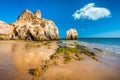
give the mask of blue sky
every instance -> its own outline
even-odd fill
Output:
[[[38,9],[40,9],[42,14],[42,17],[45,18],[50,19],[54,21],[59,30],[59,34],[61,38],[64,38],[66,35],[66,31],[71,28],[73,28],[77,29],[79,36],[79,38],[84,37],[120,37],[120,9],[119,11],[120,5],[120,0],[1,0],[0,3],[0,20],[10,23],[14,22],[21,13],[23,10],[28,9],[32,11],[33,12]],[[83,10],[83,8],[84,8],[90,4],[92,4],[88,10]],[[76,18],[73,16],[76,13],[80,16]],[[99,13],[94,13],[94,12],[98,12]],[[78,10],[78,14],[76,11]]]

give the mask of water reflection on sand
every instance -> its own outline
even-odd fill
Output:
[[[48,46],[43,45],[42,46],[43,42],[33,42],[17,41],[0,41],[0,76],[4,76],[2,77],[0,77],[0,80],[11,80],[18,79],[16,80],[26,79],[25,77],[30,77],[31,80],[31,76],[28,73],[28,71],[29,69],[34,67],[39,66],[43,59],[46,60],[44,59],[49,59],[49,56],[54,53],[55,53],[55,50],[57,47],[54,42],[50,43],[49,47],[50,47],[52,48],[48,48]],[[55,45],[54,46],[54,47],[51,46]],[[30,78],[26,78],[28,79]]]
[[[48,44],[43,44],[46,42],[41,42],[23,41],[0,41],[0,80],[32,80],[33,76],[32,76],[28,73],[31,68],[36,68],[34,67],[40,66],[42,61],[48,59],[51,54],[55,53],[58,46],[56,45],[58,45],[55,41],[51,42]],[[46,71],[38,78],[41,80],[120,80],[119,73],[120,75],[120,55],[118,54],[109,53],[109,52],[105,54],[105,53],[99,51],[97,52],[96,53],[95,51],[97,59],[101,62],[96,61],[85,55],[81,55],[83,59],[84,60],[78,61],[71,61],[70,63],[51,67]],[[75,42],[72,41],[67,41],[67,44],[64,45],[67,45]],[[90,44],[90,48],[92,48],[91,46]]]

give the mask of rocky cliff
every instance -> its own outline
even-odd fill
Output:
[[[29,10],[26,10],[22,12],[22,13],[18,18],[11,26],[8,24],[5,25],[9,25],[8,28],[8,30],[11,32],[7,34],[12,34],[10,38],[9,36],[9,39],[14,39],[29,40],[58,40],[59,38],[58,28],[56,26],[53,21],[47,19],[41,18],[41,14],[39,10],[35,11],[35,13],[33,13]],[[5,29],[7,28],[2,28],[3,31],[7,30]],[[13,30],[10,29],[12,25],[13,29]]]
[[[0,21],[0,39],[12,39],[13,29],[14,31],[14,26],[13,26],[2,21]]]
[[[72,28],[66,32],[66,39],[69,40],[74,40],[78,38],[78,34],[76,29],[72,29]]]

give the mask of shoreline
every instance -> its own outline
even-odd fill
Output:
[[[41,73],[39,77],[35,77],[34,76],[34,80],[73,80],[112,80],[119,80],[120,78],[119,79],[120,70],[119,72],[120,66],[120,58],[119,60],[120,55],[119,54],[109,53],[103,53],[103,51],[98,50],[94,49],[92,50],[91,47],[90,46],[90,50],[96,53],[95,57],[100,61],[97,61],[93,59],[87,55],[83,54],[81,54],[79,55],[83,58],[80,61],[72,59],[71,61],[66,64],[62,64],[52,65],[46,70],[42,73]],[[6,76],[6,78],[4,77],[0,78],[2,80],[11,80],[15,79],[16,80],[20,80],[24,79],[31,80],[33,77],[32,75],[28,73],[29,69],[37,67],[39,67],[42,59],[45,60],[49,60],[49,56],[55,53],[57,48],[59,48],[56,46],[59,46],[59,43],[55,42],[55,41],[47,43],[45,42],[47,41],[42,42],[38,42],[14,41],[0,41],[1,46],[0,47],[0,51],[1,55],[0,60],[1,58],[2,63],[0,63],[0,76]],[[76,41],[66,41],[66,45],[68,45],[73,48],[75,43],[76,45]],[[6,70],[5,70],[7,66],[12,66]],[[2,56],[6,56],[6,60],[4,57]],[[9,60],[9,65],[7,64]],[[14,75],[11,74],[14,73]],[[14,60],[14,64],[13,62]],[[16,71],[17,69],[17,73]],[[64,41],[63,42],[64,44]]]

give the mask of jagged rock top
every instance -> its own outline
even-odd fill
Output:
[[[18,18],[13,24],[8,24],[2,21],[0,21],[0,39],[14,39],[29,40],[56,40],[60,39],[59,36],[58,29],[56,25],[55,25],[53,21],[47,19],[41,18],[41,15],[40,10],[36,10],[35,13],[33,13],[29,10],[27,9],[23,11]]]
[[[69,40],[73,40],[78,38],[78,34],[76,29],[71,28],[71,29],[66,32],[66,39]]]
[[[37,18],[41,18],[41,14],[40,10],[36,10],[35,13],[34,13]]]
[[[35,11],[34,15],[30,10],[26,10],[22,12],[22,13],[18,18],[13,24],[15,27],[15,34],[16,32],[15,36],[16,36],[20,39],[35,40],[58,40],[59,38],[58,28],[56,26],[53,21],[42,18],[41,19],[41,14],[39,10]]]
[[[23,11],[18,18],[18,20],[24,20],[29,21],[37,17],[29,10],[27,9]]]

